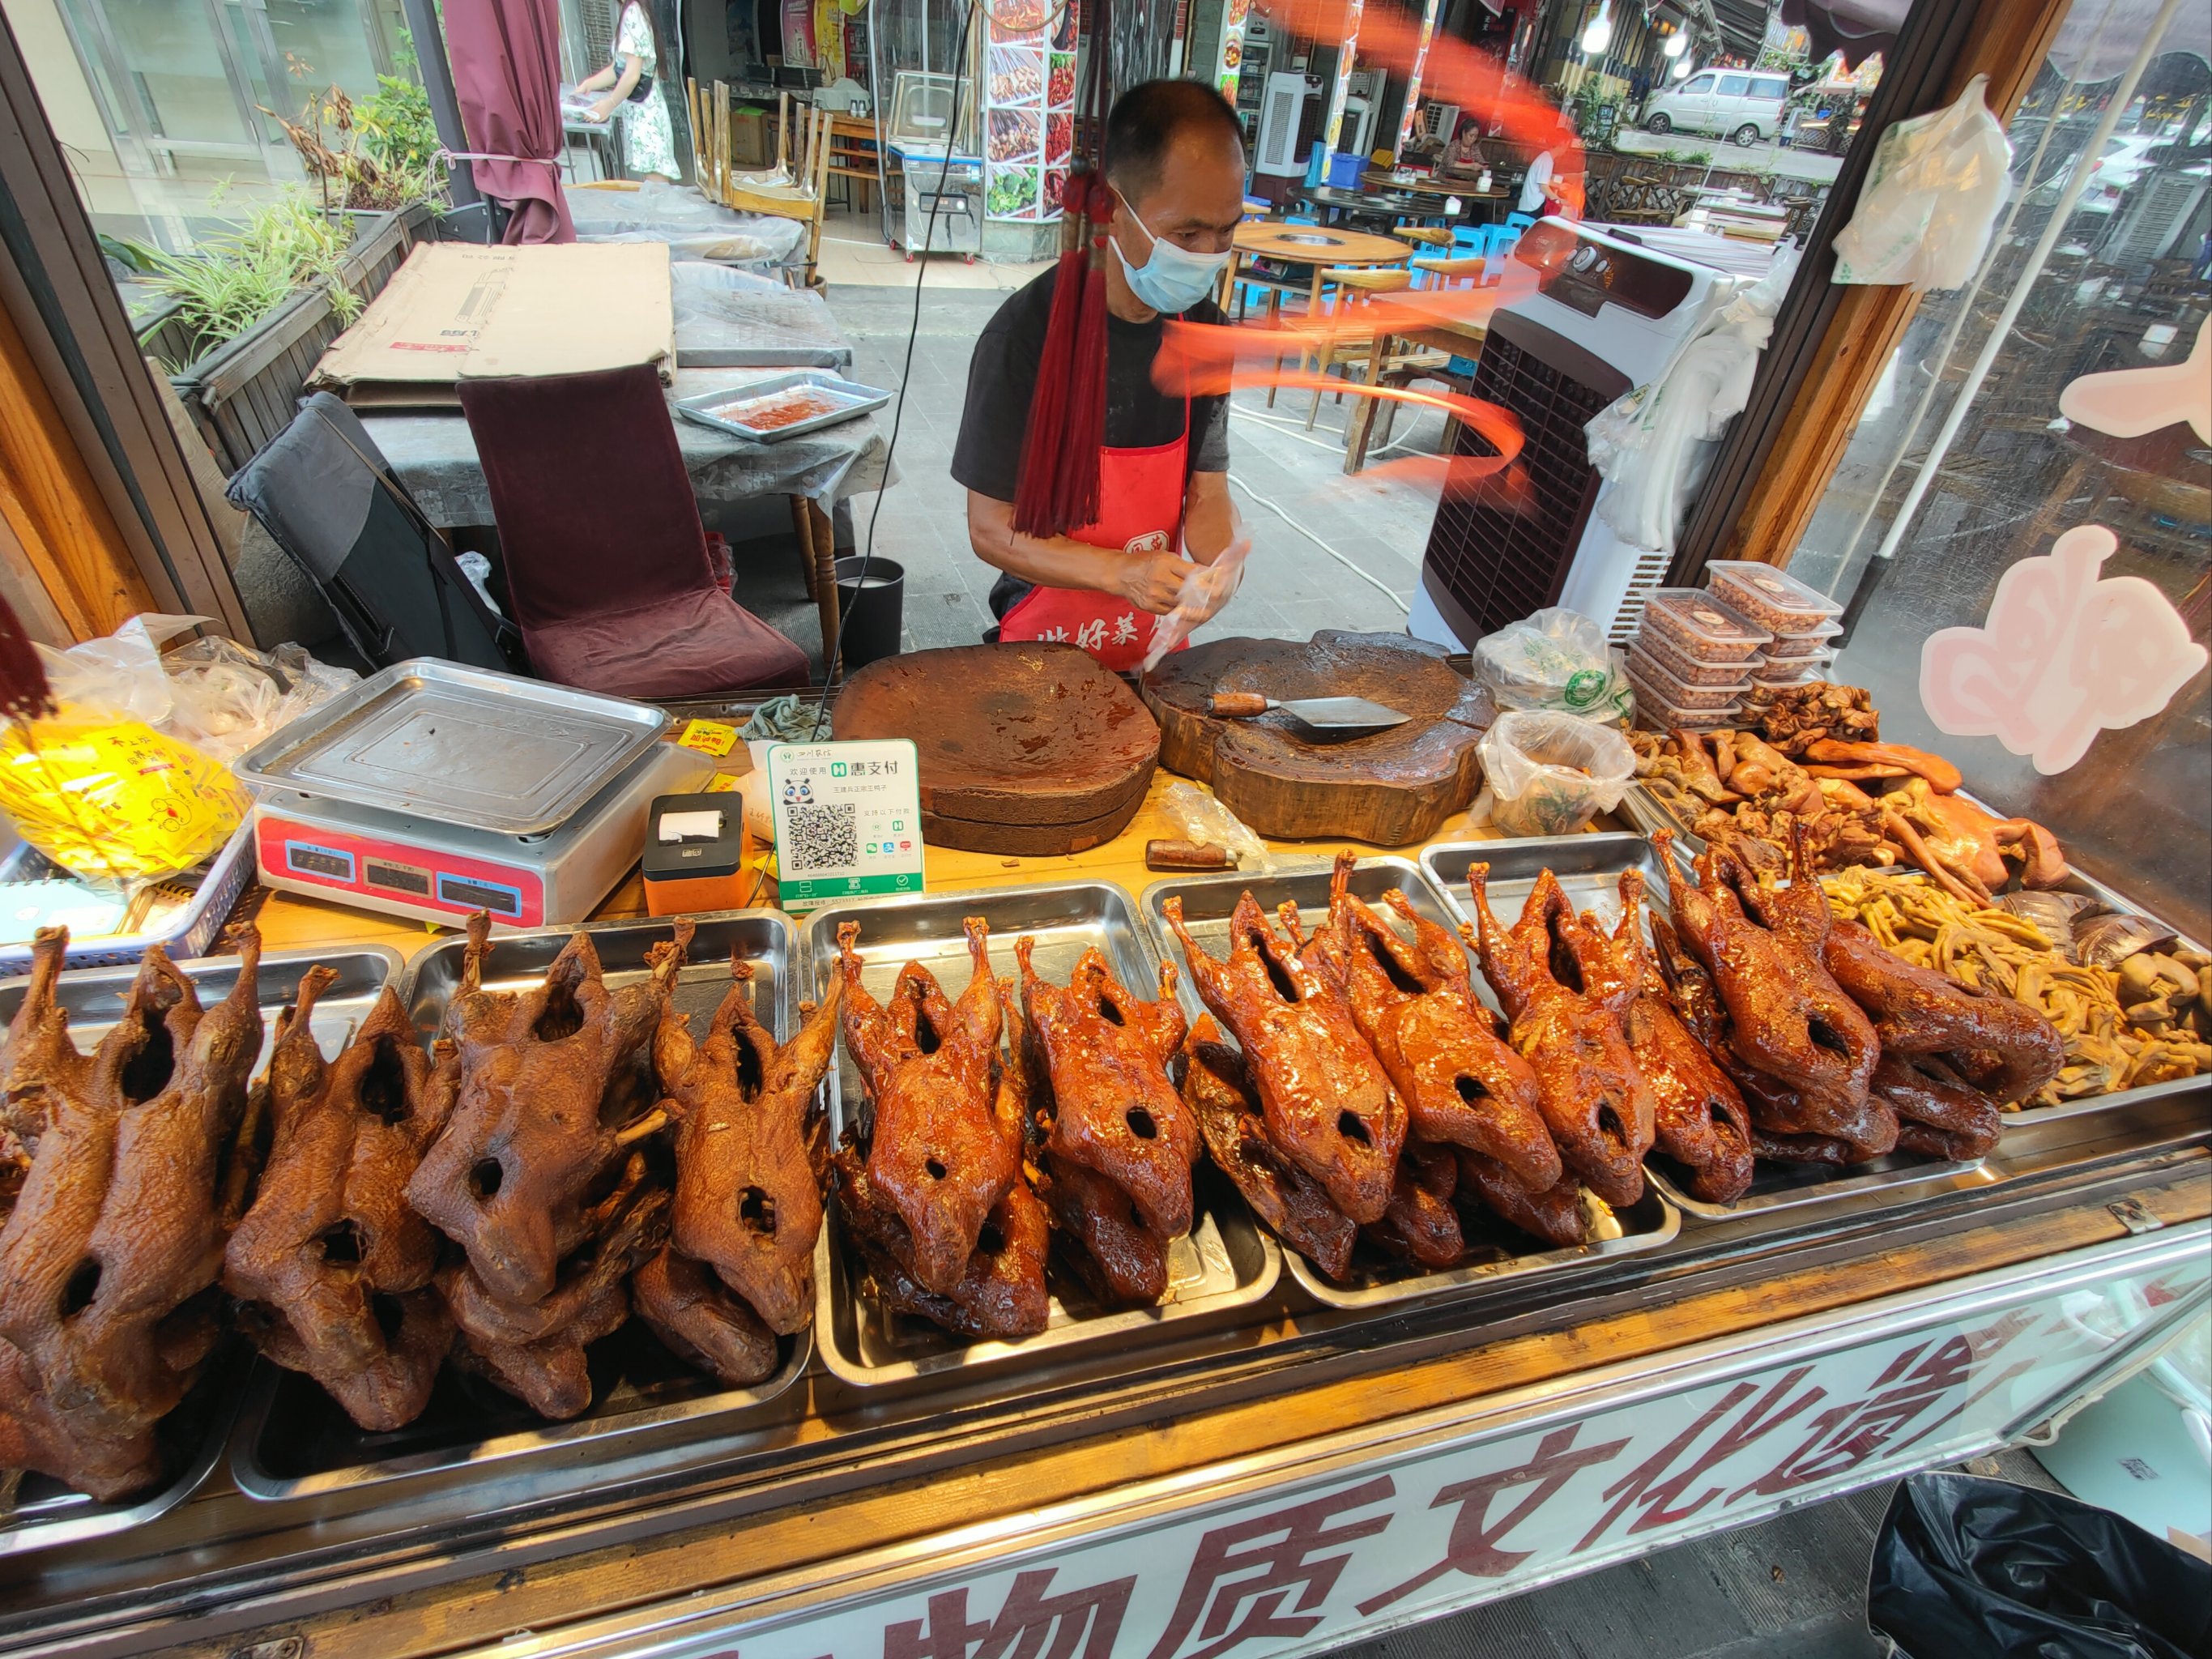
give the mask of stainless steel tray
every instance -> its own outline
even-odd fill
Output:
[[[1334,1282],[1293,1250],[1285,1251],[1292,1277],[1319,1301],[1337,1308],[1364,1310],[1451,1295],[1492,1285],[1504,1277],[1558,1271],[1655,1248],[1674,1238],[1680,1218],[1662,1199],[1650,1194],[1620,1217],[1592,1198],[1587,1201],[1602,1214],[1601,1231],[1613,1235],[1572,1249],[1547,1249],[1503,1224],[1477,1242],[1484,1258],[1440,1273],[1372,1259],[1364,1250],[1355,1260],[1356,1279],[1347,1285]],[[1165,922],[1164,906],[1170,896],[1182,899],[1186,926],[1199,945],[1217,956],[1226,954],[1230,918],[1242,894],[1249,890],[1270,914],[1286,899],[1312,916],[1326,911],[1332,866],[1319,860],[1269,878],[1234,872],[1164,879],[1146,888],[1140,902],[1159,950],[1184,969],[1180,992],[1194,1018],[1200,1009],[1179,943]],[[1350,885],[1354,895],[1373,903],[1392,888],[1403,890],[1417,912],[1448,928],[1460,919],[1423,868],[1400,857],[1380,857],[1360,861]],[[1566,842],[1603,840],[1635,842],[1649,854],[1649,844],[1636,837],[1575,836]],[[1490,842],[1484,848],[1516,848],[1533,843]],[[1474,977],[1478,990],[1488,995],[1479,972]],[[1616,845],[1611,854],[1617,861],[1626,850]],[[1604,854],[1593,853],[1592,862],[1603,863]],[[1549,850],[1562,843],[1538,842]]]
[[[1563,1249],[1548,1248],[1500,1221],[1479,1238],[1469,1238],[1479,1258],[1445,1271],[1425,1271],[1410,1263],[1370,1258],[1364,1247],[1353,1257],[1354,1279],[1346,1284],[1333,1280],[1295,1251],[1288,1252],[1290,1271],[1297,1283],[1323,1304],[1346,1310],[1369,1310],[1495,1286],[1504,1281],[1588,1267],[1664,1246],[1680,1235],[1680,1214],[1666,1199],[1650,1188],[1636,1205],[1618,1212],[1585,1191],[1583,1200],[1595,1236],[1588,1245]]]
[[[750,1389],[729,1389],[672,1356],[635,1320],[591,1351],[594,1403],[583,1416],[569,1423],[549,1424],[502,1393],[450,1372],[443,1376],[422,1418],[389,1435],[361,1431],[312,1380],[264,1364],[258,1370],[232,1446],[233,1478],[250,1497],[273,1500],[540,1455],[574,1457],[584,1448],[723,1434],[773,1401],[803,1376],[813,1351],[811,1331],[784,1340],[782,1364],[770,1378]],[[781,1040],[790,1034],[793,927],[779,911],[750,910],[698,917],[689,963],[680,972],[675,999],[678,1009],[702,1021],[727,991],[732,948],[752,966],[754,1007]],[[402,993],[416,1029],[426,1037],[436,1030],[459,981],[465,940],[456,934],[416,956]],[[487,989],[520,989],[534,984],[575,928],[551,928],[494,936],[483,977]],[[644,978],[647,950],[672,935],[669,920],[636,920],[587,926],[611,987]]]
[[[265,739],[232,764],[240,780],[265,794],[289,791],[496,833],[535,836],[557,828],[662,735],[670,716],[645,704],[425,658],[386,667]]]
[[[1492,909],[1508,927],[1515,921],[1541,869],[1550,866],[1578,908],[1596,911],[1610,927],[1619,919],[1618,874],[1632,865],[1644,871],[1648,906],[1663,915],[1667,901],[1657,847],[1643,835],[1615,833],[1547,839],[1443,844],[1424,850],[1421,864],[1444,890],[1459,915],[1473,920],[1472,898],[1463,899],[1468,869],[1484,859],[1492,866],[1488,887]],[[1900,1152],[1844,1171],[1758,1161],[1751,1188],[1729,1205],[1712,1205],[1690,1197],[1670,1175],[1667,1160],[1655,1152],[1646,1161],[1646,1172],[1672,1204],[1700,1219],[1726,1218],[1817,1203],[1838,1202],[1863,1194],[1928,1187],[1985,1184],[1997,1178],[1984,1170],[1981,1161],[1934,1161]]]
[[[677,401],[675,406],[684,416],[699,424],[763,443],[774,443],[844,422],[888,404],[893,393],[854,382],[823,369],[804,369],[770,376]],[[740,406],[782,391],[802,386],[814,388],[828,395],[840,406],[829,412],[777,428],[763,428],[746,423]]]
[[[1231,1313],[1267,1297],[1279,1278],[1282,1254],[1238,1201],[1202,1179],[1194,1226],[1170,1251],[1169,1297],[1153,1309],[1099,1309],[1055,1273],[1050,1323],[1046,1332],[1018,1342],[972,1342],[919,1319],[885,1313],[860,1291],[854,1258],[841,1237],[834,1206],[817,1258],[817,1327],[823,1362],[836,1376],[857,1387],[879,1387],[1054,1358],[1073,1350],[1133,1344],[1149,1330]],[[1036,939],[1034,963],[1039,974],[1064,984],[1083,951],[1096,946],[1129,988],[1150,994],[1158,964],[1126,890],[1109,883],[1079,883],[940,895],[910,896],[823,906],[808,916],[804,953],[811,994],[819,997],[837,969],[836,927],[847,919],[862,925],[857,948],[868,963],[862,981],[878,999],[885,996],[905,963],[921,961],[957,996],[970,975],[963,920],[981,915],[991,927],[991,964],[1001,976],[1015,974],[1014,943],[1024,933]],[[860,1078],[842,1044],[838,1065],[825,1083],[833,1133],[841,1132],[861,1098]]]
[[[228,1351],[219,1357],[160,1431],[170,1478],[151,1493],[118,1503],[103,1504],[43,1477],[27,1473],[0,1509],[0,1556],[88,1540],[146,1523],[181,1503],[204,1480],[221,1455],[236,1404],[243,1354]],[[343,1048],[384,987],[398,977],[402,959],[389,947],[365,945],[342,951],[273,953],[262,958],[258,985],[264,1023],[264,1047],[253,1066],[257,1076],[265,1063],[276,1012],[295,997],[307,968],[319,962],[335,969],[340,977],[318,1004],[311,1026],[326,1056]],[[56,981],[55,1003],[70,1013],[72,1036],[88,1051],[120,1018],[135,967],[65,970]],[[234,956],[179,963],[209,1006],[234,988],[240,963]],[[28,981],[17,977],[0,985],[0,1024],[13,1019]]]
[[[2113,1109],[2124,1109],[2136,1103],[2203,1085],[2202,1076],[2180,1079],[2003,1114],[2003,1128],[2009,1132]],[[1676,858],[1685,866],[1705,848],[1704,840],[1681,827],[1661,801],[1640,783],[1632,783],[1623,798],[1621,811],[1641,828],[1674,827]],[[2113,909],[2142,915],[2162,927],[2171,926],[2151,908],[2070,866],[2069,875],[2057,890],[2091,896]],[[2207,945],[2174,929],[2177,940],[2183,948],[2203,952]],[[1986,805],[1962,790],[1960,797],[1988,811]]]

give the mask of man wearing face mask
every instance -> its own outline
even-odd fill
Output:
[[[1211,564],[1231,547],[1235,521],[1227,489],[1226,399],[1164,395],[1153,386],[1152,368],[1168,315],[1217,325],[1225,320],[1213,298],[1243,213],[1244,149],[1234,110],[1208,86],[1158,80],[1130,88],[1114,103],[1104,134],[1103,171],[1117,198],[1109,229],[1107,411],[1100,463],[1100,519],[1070,535],[1036,538],[1014,531],[1012,502],[1057,273],[1050,270],[1006,301],[977,339],[951,473],[968,490],[968,532],[975,554],[999,572],[989,599],[1001,639],[1070,641],[1117,672],[1136,667],[1150,641],[1153,618],[1175,610],[1192,563]],[[1210,605],[1225,603],[1231,582]]]

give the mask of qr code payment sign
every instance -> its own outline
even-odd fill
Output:
[[[768,751],[768,781],[775,827],[780,896],[786,909],[804,909],[831,899],[923,891],[923,854],[917,753],[912,742],[902,739],[775,744]]]
[[[790,841],[781,859],[781,867],[795,875],[835,868],[841,869],[858,864],[860,857],[857,806],[851,802],[794,805],[789,809]]]

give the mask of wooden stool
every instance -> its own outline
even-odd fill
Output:
[[[1431,287],[1478,286],[1488,262],[1482,255],[1431,258],[1415,258],[1410,263],[1415,271],[1426,274],[1430,280],[1422,285]]]
[[[1334,268],[1324,273],[1325,281],[1346,290],[1364,295],[1405,291],[1412,286],[1413,274],[1401,267],[1368,269]],[[1334,337],[1321,346],[1316,355],[1316,373],[1325,377],[1334,368],[1367,361],[1374,349],[1374,331],[1352,328]],[[1316,386],[1305,425],[1309,430],[1316,424],[1323,392]],[[1353,302],[1348,298],[1342,302],[1347,311]]]
[[[1390,234],[1401,239],[1420,246],[1449,246],[1452,241],[1449,230],[1416,225],[1401,225],[1394,228]]]

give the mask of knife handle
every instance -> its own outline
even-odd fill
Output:
[[[1253,692],[1223,692],[1212,695],[1209,711],[1214,717],[1230,719],[1245,718],[1262,714],[1267,711],[1268,699],[1262,694]]]
[[[1156,871],[1195,870],[1200,871],[1229,870],[1237,868],[1237,854],[1219,845],[1184,841],[1154,839],[1146,843],[1146,868]]]

